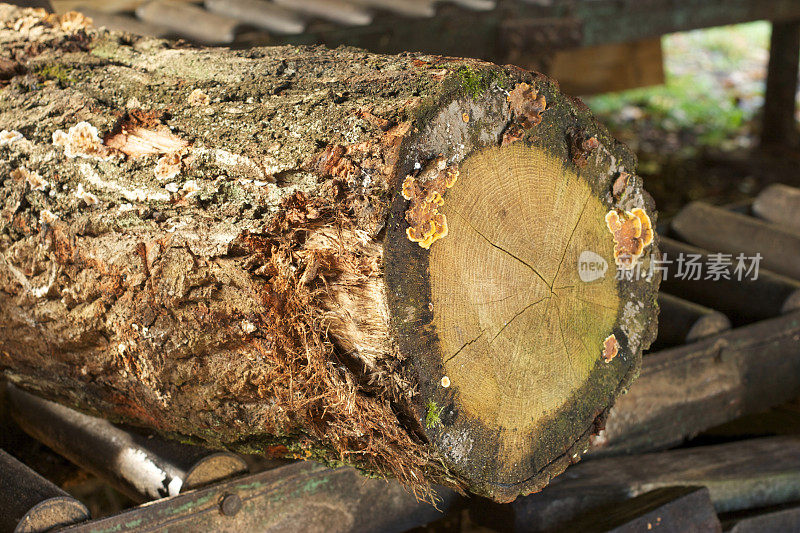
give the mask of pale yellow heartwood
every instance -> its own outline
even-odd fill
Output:
[[[499,454],[512,460],[526,456],[530,435],[539,420],[556,411],[585,381],[602,354],[604,341],[615,323],[619,301],[613,266],[613,241],[604,220],[607,210],[582,178],[542,151],[519,143],[504,147],[490,148],[473,155],[462,164],[460,182],[448,191],[441,211],[446,215],[450,234],[431,247],[430,274],[435,326],[442,343],[445,372],[456,391],[459,407],[500,433]],[[603,278],[587,283],[578,276],[578,258],[585,249],[601,255],[612,266]]]

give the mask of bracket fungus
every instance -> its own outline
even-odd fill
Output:
[[[606,224],[614,239],[614,258],[617,265],[627,270],[632,269],[645,249],[653,240],[653,231],[650,219],[646,212],[640,208],[635,208],[631,211],[610,210],[605,217]]]
[[[546,99],[544,95],[539,94],[528,84],[523,82],[516,85],[514,89],[509,92],[508,99],[510,107],[517,121],[525,128],[529,128],[538,125],[542,120],[541,114],[546,108]]]
[[[437,240],[446,236],[448,232],[446,216],[437,210],[444,205],[443,193],[454,185],[459,175],[458,169],[448,166],[444,158],[436,158],[416,177],[409,175],[403,181],[401,195],[412,203],[404,216],[409,225],[406,231],[408,238],[423,248],[427,249]]]
[[[25,167],[21,167],[11,172],[11,178],[23,180],[30,186],[32,190],[44,191],[45,189],[49,187],[49,183],[45,180],[37,172],[29,170]]]
[[[602,358],[605,363],[609,363],[615,358],[619,351],[619,344],[614,334],[612,334],[606,338],[603,343],[603,347]]]
[[[52,135],[53,145],[64,147],[64,154],[69,158],[74,158],[79,157],[92,159],[110,159],[113,155],[113,151],[107,147],[99,137],[97,128],[85,121],[83,121],[71,127],[66,133],[62,130],[56,130]]]
[[[0,133],[0,146],[12,143],[16,141],[24,139],[24,136],[19,132],[15,130],[2,130]]]

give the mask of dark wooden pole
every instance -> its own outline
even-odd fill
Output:
[[[795,118],[796,102],[796,94],[798,83],[798,65],[800,61],[800,20],[786,22],[773,22],[772,31],[763,116],[761,139],[761,146],[790,146],[797,142],[797,127]]]

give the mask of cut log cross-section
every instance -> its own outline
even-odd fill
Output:
[[[351,464],[422,489],[435,481],[505,501],[541,488],[582,455],[613,403],[638,373],[641,353],[655,337],[658,276],[648,276],[654,251],[655,207],[634,172],[635,158],[600,126],[582,104],[559,93],[556,83],[536,73],[470,60],[418,55],[380,56],[353,49],[268,48],[245,51],[190,49],[161,41],[90,28],[82,17],[0,7],[3,72],[0,118],[0,370],[19,387],[82,410],[212,446]]]
[[[447,192],[440,210],[447,220],[448,236],[431,246],[430,252],[418,251],[398,237],[386,257],[418,275],[389,276],[389,283],[402,300],[430,302],[428,317],[431,327],[427,335],[411,332],[408,338],[400,337],[400,346],[424,361],[423,381],[431,380],[432,409],[442,406],[442,428],[429,431],[452,460],[462,462],[469,475],[485,479],[487,484],[522,483],[547,465],[551,452],[564,446],[562,439],[579,437],[614,392],[616,387],[633,365],[633,359],[611,368],[603,362],[604,340],[615,334],[621,298],[613,273],[589,283],[581,281],[578,260],[585,250],[613,260],[614,242],[603,220],[609,207],[593,193],[587,181],[542,148],[518,143],[478,150],[463,161],[457,183]],[[415,324],[404,320],[401,330]],[[598,379],[610,381],[598,387]]]

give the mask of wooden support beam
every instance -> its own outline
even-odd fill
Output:
[[[798,79],[798,66],[800,62],[800,20],[773,22],[770,44],[770,55],[768,67],[762,123],[761,141],[762,147],[776,146],[791,147],[796,146],[798,139],[798,128],[796,119]]]
[[[0,449],[0,531],[19,533],[42,533],[89,519],[89,512],[83,504],[49,481],[44,478],[4,451]]]
[[[659,295],[659,329],[657,339],[653,346],[659,347],[674,346],[693,342],[729,329],[731,325],[729,319],[723,314],[717,311],[661,291]]]
[[[256,27],[263,30],[280,34],[299,34],[305,29],[306,21],[296,13],[266,0],[205,0],[204,5],[210,12],[240,20],[242,24]]]
[[[800,506],[792,506],[785,508],[781,508],[774,510],[751,513],[749,513],[744,516],[738,516],[724,519],[725,530],[731,533],[753,533],[776,532],[793,532],[800,531]]]
[[[752,209],[755,215],[763,219],[800,234],[800,188],[792,187],[781,184],[772,184],[759,193],[752,205]]]
[[[81,7],[80,12],[92,19],[94,27],[103,27],[113,31],[119,31],[137,35],[164,38],[177,35],[175,31],[157,23],[149,23],[125,14],[119,14],[92,7]]]
[[[564,91],[569,94],[583,96],[601,93],[626,90],[632,88],[664,84],[663,56],[660,36],[633,42],[606,44],[555,51],[546,73],[557,80]],[[537,68],[542,56],[535,54],[536,50],[528,50],[534,54],[528,61],[524,52],[513,62],[518,65],[527,68]]]
[[[99,531],[112,531],[120,533],[135,533],[143,531],[198,531],[257,532],[280,533],[290,531],[324,531],[328,533],[399,533],[440,519],[460,498],[455,492],[438,487],[438,506],[418,500],[396,482],[364,478],[354,469],[346,467],[331,469],[315,463],[297,462],[292,464],[224,482],[156,501],[107,517],[66,528],[62,533],[95,533]]]
[[[738,328],[691,345],[656,352],[645,357],[641,374],[628,393],[618,399],[608,418],[605,429],[593,441],[591,456],[612,455],[661,449],[676,445],[706,429],[734,419],[744,414],[760,412],[796,397],[800,387],[800,313],[794,312],[781,317]]]
[[[575,466],[565,475],[555,480],[543,492],[520,498],[508,505],[499,505],[483,500],[474,501],[471,516],[477,523],[516,533],[528,533],[559,530],[575,515],[592,511],[608,511],[628,499],[658,488],[680,485],[708,487],[716,512],[729,512],[782,504],[800,499],[800,437],[775,437],[641,455],[588,461]]]
[[[791,401],[768,410],[741,416],[727,423],[703,431],[703,435],[713,439],[721,439],[730,440],[757,437],[758,436],[800,435],[800,396]]]
[[[170,496],[247,472],[247,465],[240,456],[227,452],[207,449],[165,440],[157,436],[127,431],[105,420],[87,415],[27,393],[9,384],[7,393],[16,423],[29,434],[75,464],[107,481],[134,501],[142,502]]]
[[[157,0],[139,6],[136,10],[137,17],[148,24],[162,26],[171,30],[176,34],[184,35],[198,42],[209,44],[220,44],[229,43],[234,40],[237,29],[242,23],[234,18],[207,11],[196,5],[186,2],[161,1]]]
[[[727,254],[733,268],[739,254],[744,254],[745,266],[750,266],[749,258],[760,256],[759,268],[765,268],[779,274],[800,280],[800,234],[784,229],[781,225],[765,222],[759,219],[700,202],[692,202],[681,210],[671,221],[670,228],[678,237],[692,244],[714,252]]]
[[[666,533],[693,532],[714,533],[722,531],[721,525],[715,511],[709,492],[705,487],[678,486],[657,489],[632,498],[616,505],[592,510],[561,526],[559,530],[586,533],[628,533],[652,531]]]
[[[295,44],[325,43],[331,46],[346,44],[381,52],[396,53],[409,50],[450,55],[463,55],[512,64],[520,54],[552,55],[555,50],[612,43],[631,42],[680,31],[766,19],[777,20],[791,20],[800,17],[800,3],[793,0],[652,0],[637,2],[613,0],[571,1],[539,3],[517,1],[500,2],[494,10],[487,12],[466,11],[454,5],[442,4],[437,8],[437,16],[413,21],[394,17],[377,17],[372,25],[354,29],[322,24],[315,25],[305,34],[288,38],[283,42]]]
[[[708,264],[708,256],[711,252],[662,236],[659,242],[660,251],[665,254],[666,268],[661,284],[662,290],[724,313],[736,326],[774,317],[800,308],[800,281],[773,273],[761,267],[757,280],[747,277],[740,281],[735,276],[731,279],[722,278],[717,280],[693,279],[689,276],[679,276],[677,260],[682,256],[685,260],[695,257],[699,257],[698,263]]]

